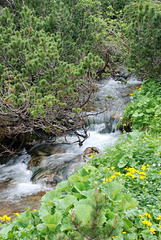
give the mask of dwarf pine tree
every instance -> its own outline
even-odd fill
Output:
[[[133,4],[127,8],[125,16],[128,23],[128,26],[126,30],[126,35],[128,40],[129,46],[129,51],[127,59],[128,66],[134,68],[139,75],[141,74],[146,76],[153,77],[159,77],[161,73],[161,40],[160,42],[161,36],[161,4],[159,1],[154,3],[151,1],[147,1],[147,3],[139,3]]]
[[[103,65],[103,61],[98,57],[92,54],[88,56],[77,65],[68,63],[61,60],[54,34],[46,33],[43,29],[44,23],[43,19],[35,17],[32,11],[28,7],[24,6],[19,14],[19,22],[17,26],[13,15],[8,8],[4,9],[3,14],[0,18],[1,25],[0,30],[0,58],[1,62],[0,67],[0,83],[1,87],[0,92],[1,97],[0,106],[0,134],[11,138],[22,135],[29,140],[36,134],[40,136],[50,133],[56,136],[60,134],[65,134],[69,131],[74,131],[77,135],[77,129],[81,127],[80,122],[83,123],[81,110],[87,102],[93,90],[93,86],[91,83],[95,70]],[[90,57],[90,66],[88,60]],[[91,71],[90,78],[88,77]]]

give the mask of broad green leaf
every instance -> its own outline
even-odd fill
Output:
[[[36,227],[38,231],[43,232],[45,232],[47,229],[47,227],[45,223],[41,223],[43,224],[38,224]]]
[[[44,205],[42,205],[39,210],[40,219],[41,218],[42,218],[47,215],[51,213],[51,207]]]
[[[133,224],[130,220],[126,218],[127,219],[123,219],[124,224],[123,228],[127,231],[130,231],[133,225]]]
[[[107,182],[106,185],[105,192],[110,199],[113,200],[115,198],[116,194],[120,192],[123,188],[123,185],[121,183],[113,182]]]
[[[59,212],[57,212],[53,215],[51,215],[49,214],[43,217],[43,219],[42,219],[45,224],[51,229],[55,229],[61,222],[62,218],[62,214]]]
[[[75,201],[77,201],[77,198],[75,196],[71,195],[67,195],[62,199],[58,199],[54,201],[55,204],[57,209],[61,210],[59,211],[63,211],[65,210],[71,206],[72,206]]]
[[[92,222],[93,217],[92,219],[93,210],[92,206],[88,204],[79,204],[78,202],[78,204],[74,206],[74,208],[75,214],[78,220],[78,222],[82,222],[81,225],[82,226],[86,226],[91,224]]]
[[[153,108],[149,108],[151,109],[146,109],[146,112],[148,113],[152,113],[156,110]]]
[[[53,201],[54,198],[57,198],[61,196],[61,192],[57,190],[50,190],[52,191],[48,192],[42,197],[41,202]]]
[[[66,187],[69,186],[69,185],[68,181],[64,181],[60,182],[56,187],[56,190],[66,190]]]
[[[124,157],[122,158],[121,158],[118,164],[118,167],[121,168],[125,167],[127,163],[128,163],[126,158]]]
[[[144,115],[143,113],[133,112],[135,113],[131,116],[135,118],[140,117]]]

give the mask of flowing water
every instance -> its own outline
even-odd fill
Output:
[[[82,158],[82,154],[87,147],[95,147],[102,151],[106,148],[113,146],[121,133],[120,131],[116,129],[116,125],[123,112],[123,109],[129,101],[129,94],[137,85],[141,84],[137,79],[131,78],[127,84],[116,81],[112,78],[103,80],[98,83],[98,92],[96,92],[92,100],[92,103],[95,107],[95,111],[91,111],[91,115],[87,121],[87,125],[89,138],[84,143],[82,147],[80,147],[76,144],[50,144],[44,143],[33,148],[30,154],[23,150],[22,155],[13,157],[8,163],[0,166],[0,215],[6,214],[10,215],[14,212],[20,212],[25,210],[29,206],[33,209],[39,207],[41,198],[43,194],[53,188],[54,188],[53,182],[57,183],[62,180],[66,179],[79,167],[83,166],[85,163]],[[109,109],[101,114],[96,114],[96,111],[99,111],[103,110],[105,106]],[[73,142],[76,140],[75,136],[68,136],[68,141]],[[59,141],[61,142],[64,140],[60,138]]]

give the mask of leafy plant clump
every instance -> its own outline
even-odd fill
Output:
[[[160,126],[161,118],[161,83],[160,79],[149,79],[145,80],[143,85],[142,85],[138,88],[132,93],[131,94],[131,101],[127,108],[126,108],[124,113],[123,118],[119,124],[121,126],[126,129],[128,125],[129,127],[130,125],[133,130],[135,129],[144,130],[152,132],[154,134],[160,134],[161,132],[161,124]]]
[[[102,157],[92,157],[91,164],[86,165],[68,179],[58,184],[55,190],[49,192],[43,196],[40,209],[36,212],[31,212],[29,209],[25,212],[21,214],[10,223],[4,226],[0,232],[1,239],[31,239],[35,238],[40,239],[76,239],[80,240],[85,238],[90,240],[95,239],[117,239],[122,240],[135,239],[149,239],[160,240],[161,225],[160,223],[161,213],[160,209],[161,205],[159,188],[161,183],[160,181],[161,151],[160,147],[161,141],[160,137],[156,138],[141,132],[135,131],[127,136],[120,137],[120,141],[111,149],[107,149]]]

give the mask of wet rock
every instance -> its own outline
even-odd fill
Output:
[[[83,166],[84,164],[90,160],[92,155],[100,154],[101,152],[98,148],[94,147],[87,147],[83,153],[78,155],[74,157],[71,157],[69,154],[69,159],[67,160],[59,161],[58,159],[56,162],[54,156],[52,164],[48,164],[47,166],[42,167],[42,164],[44,160],[43,158],[42,161],[38,169],[34,168],[33,169],[33,174],[31,179],[33,182],[34,183],[40,182],[43,184],[44,184],[49,187],[55,188],[56,185],[60,182],[69,178],[69,176],[79,168]]]

